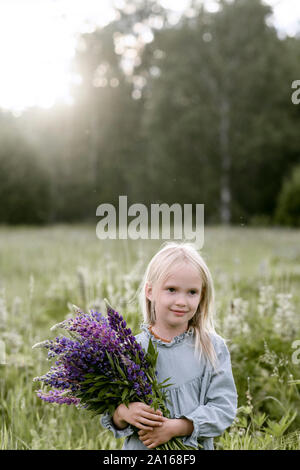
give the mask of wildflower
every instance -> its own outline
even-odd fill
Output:
[[[276,296],[276,303],[277,305],[273,320],[274,322],[274,328],[275,332],[286,339],[292,339],[295,335],[299,328],[299,321],[298,317],[295,312],[294,307],[292,303],[292,294],[278,293]]]
[[[5,291],[3,288],[0,292],[0,328],[1,328],[5,329],[8,316],[7,308],[6,303],[5,295]]]
[[[163,390],[169,385],[157,383],[157,372],[155,368],[158,353],[150,340],[147,354],[137,342],[122,316],[107,304],[107,318],[97,311],[90,311],[89,315],[77,309],[77,317],[69,318],[51,328],[52,329],[61,328],[67,331],[70,337],[61,336],[35,344],[33,348],[41,347],[48,350],[48,359],[56,358],[55,363],[46,374],[34,378],[33,382],[42,382],[46,387],[50,387],[49,391],[37,390],[37,396],[43,400],[50,403],[73,405],[84,408],[98,414],[108,411],[112,412],[122,403],[128,404],[133,401],[141,401],[149,405],[155,403],[155,407],[161,409],[166,417],[170,416],[165,404],[166,394]],[[163,448],[172,449],[187,449],[178,438],[174,438]]]
[[[261,316],[265,315],[267,313],[271,312],[274,304],[274,288],[271,284],[266,286],[260,286],[259,290],[259,294],[258,311]]]
[[[57,391],[49,391],[48,393],[44,393],[41,389],[37,391],[37,396],[50,403],[54,403],[53,402],[61,404],[68,404],[68,405],[72,404],[76,405],[80,403],[79,399],[74,397],[65,395],[64,393],[60,393]]]
[[[29,297],[30,303],[32,302],[34,291],[35,282],[34,281],[34,277],[31,273],[29,280]]]
[[[248,311],[249,303],[241,298],[235,298],[231,300],[230,307],[223,320],[222,330],[225,336],[231,337],[237,335],[248,335],[250,332],[250,328],[248,324]]]

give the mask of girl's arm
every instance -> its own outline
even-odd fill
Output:
[[[117,429],[123,429],[127,427],[128,425],[128,423],[121,418],[119,411],[119,406],[115,411],[112,417],[113,422]]]
[[[192,434],[184,439],[184,444],[194,446],[197,442],[197,438],[202,437],[215,437],[221,435],[232,423],[236,415],[237,407],[237,393],[232,372],[230,354],[224,340],[218,336],[217,341],[216,349],[218,360],[218,370],[212,373],[209,385],[206,392],[205,400],[205,404],[199,406],[189,413],[183,416],[178,416],[178,418],[186,418],[192,422],[194,428]]]
[[[178,419],[172,419],[172,424],[171,424],[173,432],[173,437],[182,436],[189,436],[193,433],[194,427],[193,422],[188,419],[184,418],[180,418]]]
[[[130,403],[128,407],[123,404],[119,405],[115,411],[113,417],[113,421],[116,427],[120,429],[124,429],[130,424],[140,429],[151,430],[155,427],[160,426],[163,420],[162,412],[159,410],[156,411],[149,406],[143,403],[139,402]]]
[[[148,406],[140,402],[134,402],[129,404],[128,408],[124,405],[119,405],[113,414],[107,412],[100,417],[100,422],[103,427],[110,430],[113,434],[115,438],[121,438],[131,436],[135,431],[134,426],[140,429],[152,429],[160,425],[160,422],[164,419],[160,410],[155,411]]]
[[[138,432],[139,438],[150,450],[158,446],[167,442],[174,437],[183,436],[188,436],[192,434],[193,430],[193,423],[189,420],[185,418],[175,419],[164,418],[163,426],[157,427],[152,430],[141,430]]]

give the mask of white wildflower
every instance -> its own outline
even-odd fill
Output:
[[[0,365],[5,365],[6,363],[6,346],[4,341],[0,340]]]
[[[12,307],[12,317],[14,318],[18,316],[19,316],[20,311],[20,307],[22,303],[22,299],[20,297],[16,296],[15,296]]]
[[[77,269],[77,278],[78,276],[80,294],[83,302],[85,303],[87,301],[88,295],[89,275],[88,268],[79,266]]]
[[[72,293],[75,289],[74,281],[70,277],[63,274],[60,274],[56,280],[56,281],[52,283],[46,293],[47,297],[55,300],[60,299],[70,298],[72,295]]]
[[[6,326],[7,319],[8,315],[6,303],[5,294],[5,289],[2,289],[0,293],[0,328],[5,328]]]
[[[44,340],[46,341],[36,343],[36,344],[32,346],[32,349],[47,347],[48,347],[49,343],[49,340]]]
[[[237,335],[246,335],[250,333],[250,328],[248,324],[248,309],[249,303],[241,298],[236,298],[231,301],[231,305],[229,311],[225,315],[223,319],[222,331],[225,336],[231,337]]]
[[[34,291],[34,287],[35,283],[34,281],[34,277],[31,273],[29,280],[29,299],[30,303],[32,302]]]
[[[67,322],[65,320],[61,322],[54,325],[50,328],[50,331],[53,331],[60,328],[64,328],[64,326],[65,326]]]
[[[264,355],[260,356],[260,361],[266,363],[266,364],[275,365],[277,362],[278,358],[277,354],[273,351],[270,351],[269,349],[266,341],[264,341],[264,347],[265,351]]]
[[[274,324],[274,328],[275,332],[285,339],[292,339],[299,328],[299,320],[298,315],[295,314],[295,310],[293,305],[291,301],[292,299],[292,294],[288,293],[277,293],[276,296],[276,301],[277,307],[273,318]]]
[[[16,354],[19,350],[23,344],[23,339],[17,332],[13,331],[4,331],[2,335],[2,339],[4,340],[6,344],[9,348],[11,354]]]
[[[272,311],[273,306],[275,301],[274,296],[274,287],[270,285],[266,286],[260,286],[259,291],[258,311],[261,316]]]

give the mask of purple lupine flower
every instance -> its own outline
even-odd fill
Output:
[[[38,396],[46,401],[55,401],[53,397],[60,397],[59,391],[70,391],[75,399],[77,394],[83,392],[89,392],[92,386],[87,386],[85,382],[87,375],[93,373],[113,382],[118,382],[119,388],[125,376],[127,385],[136,391],[138,397],[143,397],[144,401],[150,404],[152,391],[151,385],[144,371],[149,367],[142,349],[135,339],[122,316],[109,307],[107,319],[97,311],[86,314],[81,312],[78,316],[60,323],[59,327],[69,331],[71,335],[75,335],[75,339],[64,337],[57,337],[53,340],[48,340],[33,347],[43,346],[48,350],[48,359],[56,358],[55,365],[44,375],[33,380],[40,381],[54,389],[50,394],[39,391]],[[119,370],[112,368],[107,352],[113,362],[118,364]],[[73,404],[72,400],[62,400],[58,403]],[[129,368],[124,361],[124,357],[131,363]],[[135,357],[139,358],[140,365],[134,363]],[[120,376],[120,370],[124,376]]]
[[[100,414],[108,410],[112,412],[120,404],[127,401],[140,401],[160,408],[163,412],[164,416],[169,417],[169,412],[164,402],[165,396],[157,381],[157,372],[155,368],[157,355],[151,341],[146,355],[129,328],[121,315],[109,306],[107,310],[107,318],[97,311],[86,314],[78,310],[76,318],[65,320],[57,325],[53,329],[58,327],[67,330],[71,338],[63,336],[37,344],[33,347],[45,347],[48,351],[48,359],[56,358],[55,363],[46,374],[33,380],[43,382],[45,386],[53,388],[48,391],[42,390],[37,390],[37,396],[46,402],[79,406]],[[176,437],[160,448],[172,450],[187,449]]]
[[[111,328],[115,330],[123,342],[126,350],[132,353],[134,359],[137,354],[143,366],[147,369],[149,365],[145,359],[145,355],[140,344],[138,344],[130,329],[131,328],[126,328],[126,323],[121,315],[109,306],[108,305],[107,310],[108,320]]]
[[[51,389],[48,393],[44,393],[41,389],[37,391],[37,396],[50,403],[66,404],[70,405],[72,404],[77,405],[81,402],[80,401],[79,399],[71,396],[66,395],[57,391],[58,390],[51,391]]]

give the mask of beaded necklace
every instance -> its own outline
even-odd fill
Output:
[[[165,342],[169,343],[172,341],[163,338],[157,335],[153,330],[153,328],[151,324],[148,328],[149,330],[155,338],[161,340]]]
[[[167,343],[171,343],[171,340],[168,340],[163,338],[156,334],[153,330],[153,326],[151,325],[150,324],[148,328],[151,333],[155,338]]]

